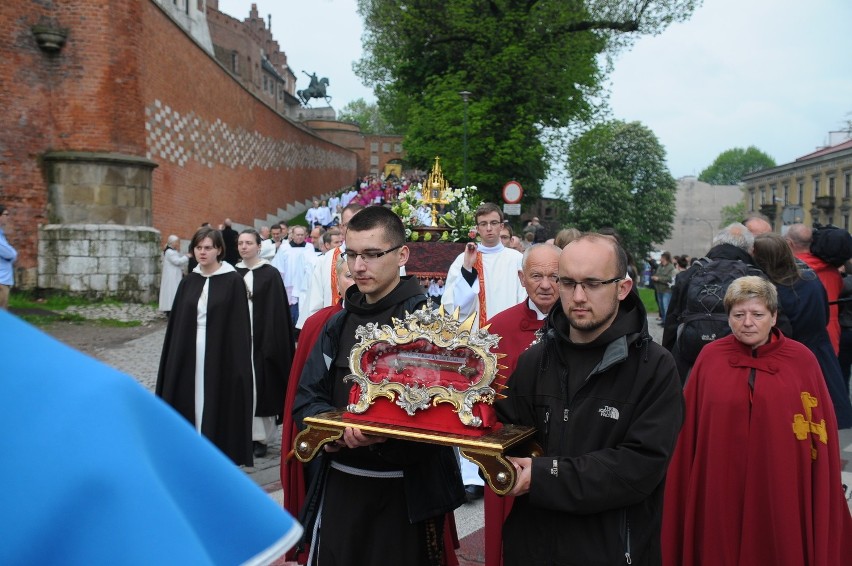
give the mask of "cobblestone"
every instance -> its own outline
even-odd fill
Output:
[[[64,312],[68,313],[77,314],[89,320],[109,319],[124,322],[138,321],[144,324],[157,320],[165,319],[165,315],[154,307],[149,305],[141,304],[128,303],[126,304],[111,304],[76,306],[71,306],[66,308]]]

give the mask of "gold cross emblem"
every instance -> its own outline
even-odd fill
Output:
[[[805,440],[809,438],[811,433],[816,434],[821,442],[827,445],[827,431],[824,418],[818,424],[812,421],[812,409],[818,405],[817,399],[806,392],[802,392],[801,397],[805,415],[795,413],[792,425],[793,431],[798,440]],[[811,455],[813,460],[817,460],[817,449],[813,445],[813,440],[811,437]]]

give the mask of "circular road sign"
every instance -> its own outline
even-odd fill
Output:
[[[504,202],[508,204],[515,204],[521,202],[523,195],[523,188],[519,182],[513,180],[506,183],[503,188],[502,191]]]

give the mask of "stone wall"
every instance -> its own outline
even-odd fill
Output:
[[[44,155],[45,169],[48,185],[48,216],[51,224],[90,224],[111,223],[130,226],[152,226],[152,171],[157,165],[149,160],[132,156],[83,152],[52,152]]]
[[[39,227],[38,272],[38,287],[48,289],[61,289],[73,294],[95,297],[113,297],[128,301],[149,302],[157,299],[161,264],[160,233],[151,227],[123,226],[111,224],[91,224],[61,225],[49,224]]]

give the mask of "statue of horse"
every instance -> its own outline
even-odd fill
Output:
[[[311,78],[310,85],[305,89],[295,91],[297,95],[303,104],[307,106],[310,100],[314,98],[319,98],[324,99],[328,104],[332,98],[326,94],[326,88],[330,83],[329,79],[325,77],[318,79],[316,73],[309,74],[303,70],[303,72]]]

